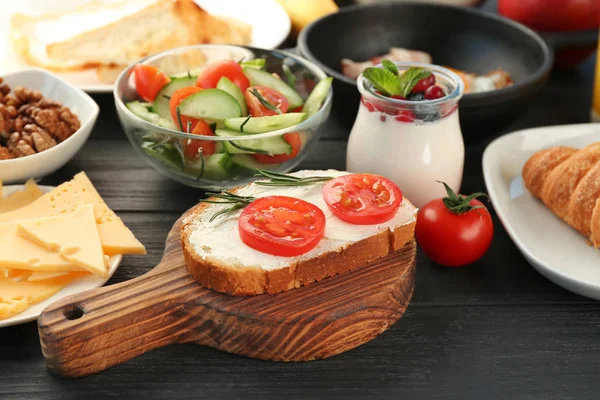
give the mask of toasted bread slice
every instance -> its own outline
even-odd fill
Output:
[[[284,195],[304,199],[320,207],[328,218],[325,236],[317,246],[307,253],[297,257],[279,257],[260,252],[245,245],[239,237],[237,223],[241,211],[232,212],[209,223],[211,215],[227,206],[202,203],[195,207],[183,222],[181,237],[184,255],[189,271],[198,282],[208,288],[233,295],[254,295],[264,293],[275,293],[295,288],[361,267],[400,249],[413,239],[417,210],[406,198],[392,220],[379,225],[353,225],[341,221],[330,212],[322,199],[321,190],[323,183],[296,188],[273,188],[251,184],[234,190],[237,194],[248,196]],[[330,171],[301,171],[295,174],[302,176],[339,176],[346,172]]]
[[[99,66],[127,65],[151,54],[177,47],[205,43],[217,43],[248,44],[251,36],[251,27],[244,23],[210,15],[191,0],[145,0],[119,1],[113,0],[106,2],[95,0],[67,14],[32,17],[24,15],[14,15],[11,21],[14,43],[18,51],[29,63],[57,70],[74,70]],[[64,25],[77,21],[70,35],[47,34],[54,31],[65,32]]]

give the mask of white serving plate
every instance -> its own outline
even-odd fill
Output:
[[[507,232],[525,257],[536,270],[553,282],[577,294],[600,300],[600,251],[589,245],[588,240],[557,217],[540,201],[532,196],[524,186],[521,175],[522,168],[530,156],[539,149],[563,145],[581,148],[591,143],[600,141],[600,124],[578,124],[530,129],[519,131],[500,137],[488,145],[483,156],[483,172],[489,195],[496,211]]]
[[[291,22],[285,10],[274,0],[194,0],[198,4],[211,14],[236,18],[252,26],[252,39],[249,45],[255,47],[267,49],[273,49],[280,45],[288,36],[291,28]],[[12,15],[17,12],[30,15],[36,15],[61,12],[67,12],[86,3],[91,0],[23,0],[16,2],[7,1],[2,3],[2,12],[0,12],[0,75],[31,67],[14,50],[9,38],[9,22]],[[111,92],[113,88],[112,84],[103,83],[97,78],[95,69],[90,69],[85,71],[56,73],[63,79],[88,92],[100,93]],[[66,25],[64,29],[70,29]]]
[[[0,320],[0,328],[24,323],[36,320],[39,316],[42,310],[54,302],[67,296],[88,290],[94,289],[103,286],[112,276],[122,260],[122,255],[117,255],[110,258],[109,274],[107,278],[101,278],[93,275],[80,278],[75,280],[56,294],[45,300],[28,308],[21,313],[7,319]],[[3,187],[2,192],[4,197],[15,191],[23,189],[23,185],[11,185]],[[43,192],[48,192],[55,188],[52,186],[39,186]]]

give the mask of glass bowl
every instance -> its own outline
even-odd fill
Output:
[[[285,76],[281,65],[287,65],[296,79],[296,89],[305,100],[316,83],[327,76],[319,67],[303,58],[283,51],[258,49],[252,47],[225,45],[196,45],[174,49],[149,56],[127,67],[118,77],[113,91],[117,113],[128,139],[139,154],[143,157],[157,170],[172,179],[186,185],[211,190],[220,190],[244,184],[252,180],[256,167],[283,173],[291,171],[302,161],[316,144],[321,133],[321,127],[330,114],[333,94],[331,88],[320,109],[317,113],[298,124],[287,128],[260,134],[251,134],[235,137],[235,148],[252,148],[252,141],[295,133],[296,140],[300,139],[300,149],[295,157],[277,164],[271,163],[253,163],[254,158],[248,154],[232,155],[231,158],[241,162],[229,164],[227,174],[220,173],[216,174],[206,173],[201,156],[199,160],[187,160],[183,153],[181,144],[197,139],[199,136],[159,126],[142,119],[127,108],[126,103],[139,99],[131,72],[135,64],[142,63],[159,67],[170,76],[200,69],[207,64],[217,60],[230,59],[237,61],[264,58],[266,62],[264,69],[281,77]],[[231,142],[232,137],[212,136],[202,136],[202,141],[215,141],[219,147],[225,142]]]

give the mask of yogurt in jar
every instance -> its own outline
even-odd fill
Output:
[[[440,182],[445,182],[458,194],[461,185],[464,162],[464,144],[459,122],[457,103],[462,93],[462,83],[458,77],[451,72],[440,67],[418,64],[433,71],[439,85],[444,87],[447,96],[438,100],[414,102],[391,99],[375,93],[370,89],[362,76],[358,80],[359,89],[363,96],[356,119],[349,138],[346,169],[351,172],[362,172],[378,174],[394,181],[410,201],[418,207],[424,206],[429,200],[446,195],[444,187]],[[414,63],[397,63],[399,70],[414,66]],[[416,118],[403,118],[406,112],[412,113]]]

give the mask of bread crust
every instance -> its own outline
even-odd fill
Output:
[[[188,212],[181,229],[181,238],[184,256],[187,267],[194,279],[204,287],[235,296],[256,295],[266,293],[272,294],[292,289],[364,266],[374,261],[402,248],[413,239],[417,219],[408,224],[396,227],[393,231],[385,230],[375,235],[353,243],[335,252],[328,252],[314,258],[293,263],[285,267],[272,270],[265,270],[259,267],[239,267],[225,264],[217,260],[211,259],[203,259],[196,252],[189,239],[194,230],[194,221],[211,205],[206,203],[200,203]]]

